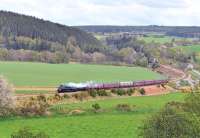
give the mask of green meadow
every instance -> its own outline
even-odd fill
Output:
[[[170,43],[174,37],[166,36],[158,36],[150,35],[148,36],[139,38],[139,40],[143,40],[147,43],[152,43],[152,42],[164,44],[166,43]]]
[[[17,86],[56,86],[60,84],[60,83],[71,82],[83,82],[87,81],[108,82],[127,81],[136,80],[140,80],[159,79],[164,77],[160,75],[145,68],[137,67],[125,67],[105,65],[100,65],[78,64],[49,64],[41,63],[19,62],[0,62],[0,74],[5,76],[10,82]]]
[[[185,38],[175,37],[163,35],[149,35],[147,36],[138,38],[140,39],[138,40],[143,40],[147,43],[153,43],[151,42],[163,44],[167,43],[171,43],[174,38],[175,42],[177,40],[186,40],[190,41],[193,39],[191,38]]]
[[[14,132],[23,127],[29,127],[36,131],[40,130],[45,132],[49,134],[53,138],[63,138],[67,137],[74,138],[130,138],[137,138],[139,133],[138,127],[142,125],[144,120],[149,116],[159,111],[167,102],[174,101],[183,101],[185,95],[180,93],[172,93],[167,95],[157,96],[131,97],[127,98],[121,98],[101,100],[92,101],[69,104],[54,105],[51,109],[55,114],[50,117],[45,117],[23,118],[16,118],[4,119],[0,120],[0,126],[1,138],[8,138],[12,132]],[[73,110],[77,109],[85,111],[85,113],[78,115],[68,115],[60,114],[56,113],[56,110],[62,108]],[[135,110],[128,112],[121,112],[116,110],[115,108],[117,104],[124,104],[135,105]],[[91,111],[91,107],[93,103],[98,103],[105,112],[95,113]]]
[[[189,46],[181,46],[182,49],[188,52],[194,52],[199,53],[200,51],[200,45],[193,45]],[[177,48],[178,48],[178,47],[177,46]]]

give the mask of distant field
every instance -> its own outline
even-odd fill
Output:
[[[172,40],[173,39],[178,40],[185,39],[187,38],[182,38],[167,36],[158,36],[150,35],[146,37],[142,37],[138,39],[143,40],[147,43],[151,43],[152,42],[164,44],[166,43],[170,43]],[[189,40],[191,39],[186,39]]]
[[[161,95],[163,96],[137,97],[122,98],[116,99],[110,99],[97,101],[83,102],[75,104],[58,105],[51,108],[54,109],[61,107],[68,109],[81,109],[89,113],[81,115],[70,116],[64,115],[58,115],[50,117],[23,118],[18,118],[6,119],[0,120],[0,126],[1,138],[8,138],[12,132],[18,130],[19,128],[27,126],[32,128],[36,131],[41,130],[49,134],[53,138],[63,138],[67,137],[74,138],[138,138],[138,126],[141,126],[146,117],[150,116],[156,112],[168,102],[171,101],[182,101],[186,95],[179,93],[173,93],[175,94]],[[126,113],[120,112],[115,109],[116,105],[124,103],[132,105],[136,105],[136,110],[132,112]],[[96,114],[89,111],[93,103],[98,103],[102,109],[106,111],[105,113],[100,113]]]
[[[60,83],[69,82],[78,82],[91,81],[91,80],[99,82],[124,81],[136,80],[153,79],[159,79],[164,77],[160,75],[144,68],[138,67],[123,67],[103,65],[97,65],[75,64],[46,64],[40,63],[18,62],[0,62],[0,74],[1,74],[7,77],[10,82],[17,86],[56,86],[60,84]]]
[[[173,37],[165,36],[148,36],[146,37],[142,37],[138,39],[143,40],[147,43],[151,43],[152,42],[164,44],[164,43],[168,43],[172,41]]]
[[[190,52],[194,52],[199,53],[200,51],[200,45],[193,45],[189,46],[182,46],[180,47],[180,46],[176,48],[183,48],[182,49],[187,51]]]
[[[106,36],[97,34],[96,34],[93,36],[97,38],[95,39],[101,40],[106,38]]]

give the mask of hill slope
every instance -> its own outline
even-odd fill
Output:
[[[70,27],[63,25],[40,19],[34,17],[28,16],[23,15],[10,12],[0,11],[0,34],[4,39],[14,39],[13,41],[17,39],[15,38],[8,38],[11,37],[20,37],[20,36],[29,38],[34,39],[39,39],[50,42],[56,42],[62,45],[66,45],[71,37],[72,37],[76,40],[76,44],[83,50],[88,46],[100,47],[101,45],[99,41],[91,35],[87,33],[76,28]],[[16,48],[16,46],[11,46],[7,44],[6,44],[5,40],[3,41],[5,42],[0,42],[1,46],[7,47],[15,49],[19,49],[21,48]]]

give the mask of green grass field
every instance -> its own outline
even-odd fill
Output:
[[[160,96],[140,97],[134,97],[113,99],[85,102],[73,104],[60,105],[56,105],[51,108],[55,109],[60,106],[64,108],[71,109],[80,109],[84,110],[89,113],[81,115],[67,116],[69,115],[56,115],[51,117],[25,118],[18,118],[6,119],[0,120],[0,134],[1,138],[8,138],[12,132],[17,130],[22,127],[29,127],[36,131],[41,130],[49,134],[53,138],[63,138],[67,137],[74,138],[138,138],[138,127],[142,125],[144,119],[156,112],[168,102],[171,101],[182,101],[186,95],[179,93],[174,93],[172,94],[164,95]],[[131,112],[126,113],[120,112],[115,110],[115,105],[123,103],[127,103],[131,105],[136,105],[136,110]],[[101,113],[97,113],[97,114],[89,112],[93,103],[97,103],[107,112]]]
[[[184,39],[189,41],[193,39],[189,38],[181,38],[179,37],[165,36],[164,35],[162,36],[163,35],[159,36],[150,35],[146,37],[142,37],[138,39],[141,40],[143,40],[147,43],[152,43],[153,42],[163,44],[167,43],[171,43],[172,41],[172,39],[179,40],[184,40]]]
[[[174,37],[164,36],[159,36],[161,37],[157,36],[151,36],[151,35],[147,37],[143,37],[139,38],[139,40],[143,40],[147,43],[151,43],[152,42],[164,44],[165,43],[170,43]]]
[[[126,81],[135,80],[154,79],[159,79],[164,77],[160,75],[144,68],[138,67],[124,67],[104,65],[97,65],[75,64],[48,64],[40,63],[18,62],[0,62],[0,74],[6,76],[10,82],[17,86],[56,86],[60,84],[60,83],[71,82],[83,82],[88,81],[107,82]]]
[[[194,52],[199,53],[200,51],[200,45],[193,45],[189,46],[181,46],[182,49],[189,52]],[[179,48],[178,46],[177,48]]]

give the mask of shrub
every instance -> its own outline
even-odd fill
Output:
[[[125,95],[126,95],[126,91],[123,89],[112,89],[111,92],[120,96]]]
[[[131,96],[131,95],[135,93],[135,89],[129,88],[131,89],[129,89],[126,91],[127,95]]]
[[[172,102],[169,102],[165,105],[170,107],[173,108],[180,110],[183,110],[184,105],[185,104],[180,102],[174,101],[170,101]]]
[[[92,89],[88,91],[89,95],[92,97],[96,97],[97,95],[97,90],[93,89]]]
[[[200,93],[199,92],[195,92],[190,94],[188,94],[190,95],[186,97],[184,106],[183,107],[185,111],[190,112],[197,115],[198,116],[200,116]]]
[[[60,94],[56,93],[53,98],[55,101],[59,101],[63,99],[63,98]]]
[[[144,88],[140,88],[142,89],[139,89],[139,93],[142,95],[145,95],[146,92]]]
[[[71,97],[67,94],[64,94],[63,97],[65,99],[69,99]]]
[[[98,90],[97,93],[98,96],[108,96],[109,95],[106,91],[106,90],[101,89],[103,90]]]
[[[127,112],[132,111],[132,107],[130,105],[126,104],[118,104],[116,107],[116,108],[118,111]]]
[[[81,101],[85,99],[89,96],[87,92],[83,92],[81,93],[77,93],[72,95],[72,97],[74,97],[76,99]]]
[[[141,133],[140,133],[143,138],[195,138],[200,137],[200,132],[199,134],[200,128],[198,119],[196,119],[191,115],[181,111],[171,106],[167,106],[167,104],[161,111],[152,116],[144,122],[143,126],[139,129],[141,129]]]
[[[13,91],[14,91],[12,86],[8,83],[6,79],[1,76],[0,77],[0,114],[1,118],[3,116],[7,116],[11,114],[14,108],[14,102]]]
[[[33,133],[30,128],[24,128],[20,129],[18,132],[14,132],[12,135],[11,133],[11,138],[50,138],[47,134],[43,132]]]
[[[111,93],[116,94],[116,89],[111,89]]]
[[[48,110],[49,105],[45,96],[41,95],[40,96],[34,97],[29,98],[29,99],[24,101],[20,103],[20,107],[18,109],[18,114],[28,116],[41,115],[45,115],[47,112],[47,108]]]
[[[99,104],[97,103],[95,104],[93,104],[92,107],[96,113],[97,112],[101,109],[101,108]]]

